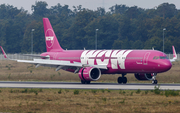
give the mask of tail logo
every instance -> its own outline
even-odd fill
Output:
[[[53,46],[54,42],[54,35],[55,37],[53,30],[52,29],[48,29],[46,32],[45,37],[46,35],[46,44],[48,48],[51,48]]]

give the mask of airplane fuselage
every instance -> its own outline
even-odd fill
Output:
[[[50,60],[68,61],[71,63],[76,63],[76,62],[84,64],[95,65],[106,65],[108,69],[106,70],[102,70],[102,74],[131,73],[159,73],[167,71],[171,68],[172,65],[170,61],[164,53],[159,51],[153,50],[62,50],[64,51],[56,52],[46,52],[41,54],[41,56],[50,56]]]

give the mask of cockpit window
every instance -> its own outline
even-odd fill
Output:
[[[159,59],[168,59],[168,57],[166,56],[154,56],[153,58],[154,60]]]
[[[160,56],[160,59],[168,59],[168,57],[166,56]]]
[[[154,56],[153,60],[154,59],[159,59],[159,56]]]

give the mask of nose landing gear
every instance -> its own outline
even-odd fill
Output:
[[[159,82],[157,80],[153,80],[152,83],[153,84],[157,84]]]
[[[158,82],[156,79],[156,75],[158,74],[154,73],[152,75],[152,84],[157,84]]]

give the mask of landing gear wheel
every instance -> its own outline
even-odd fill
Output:
[[[126,84],[127,82],[127,78],[125,77],[123,77],[123,84]]]
[[[117,81],[120,85],[123,81],[122,77],[118,77]]]
[[[91,81],[86,81],[86,84],[90,84]]]
[[[127,82],[127,78],[125,77],[118,77],[117,81],[120,85],[121,83],[126,84]]]
[[[159,82],[157,80],[153,80],[152,83],[153,84],[157,84]]]
[[[157,73],[153,73],[151,74],[152,78],[152,84],[157,84],[158,82],[156,79]]]
[[[84,84],[90,84],[91,81],[87,81],[81,80],[81,83]]]
[[[87,82],[82,80],[81,79],[81,83],[84,84]]]

